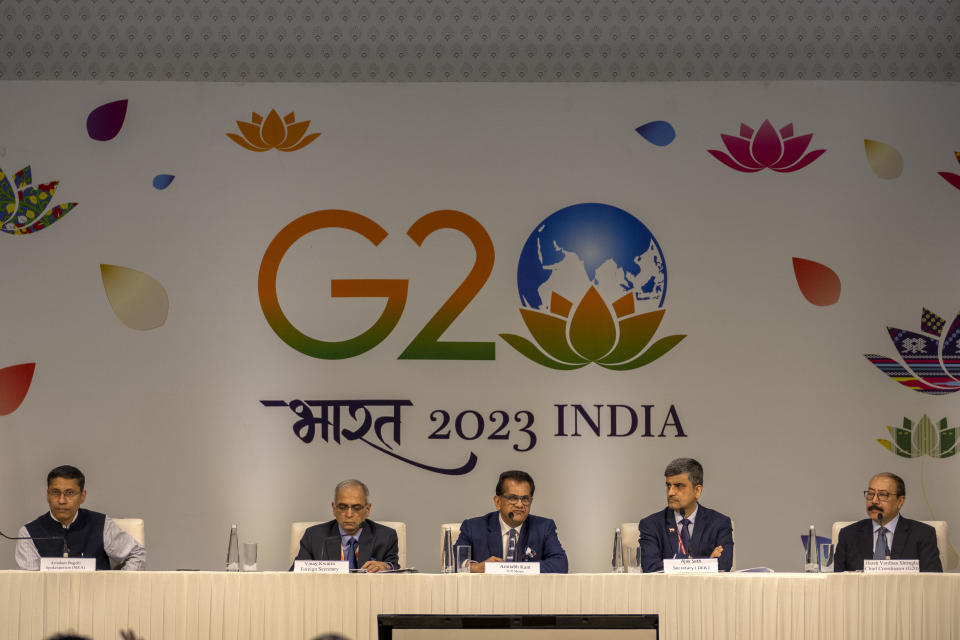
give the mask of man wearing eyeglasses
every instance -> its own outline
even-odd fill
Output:
[[[918,559],[921,572],[943,572],[938,548],[935,530],[927,524],[900,516],[900,511],[905,501],[905,485],[903,479],[893,473],[883,472],[874,476],[864,494],[868,519],[861,520],[840,530],[834,556],[834,572],[863,570],[864,559]]]
[[[485,562],[540,562],[540,573],[568,573],[567,556],[558,539],[556,524],[552,519],[529,515],[535,489],[534,480],[527,472],[511,469],[500,474],[493,499],[496,510],[485,515],[464,520],[455,546],[470,545],[472,563],[470,569],[472,573],[485,573]]]
[[[335,519],[307,528],[300,542],[300,548],[295,560],[347,560],[350,569],[375,573],[399,568],[398,537],[394,529],[368,519],[372,505],[369,501],[369,490],[361,480],[352,479],[342,481],[336,486],[331,507]]]
[[[76,467],[65,465],[52,469],[47,476],[47,500],[50,510],[19,530],[15,558],[19,568],[26,570],[39,570],[41,557],[64,557],[65,552],[70,557],[96,558],[96,570],[116,568],[124,570],[143,570],[146,566],[146,550],[129,534],[124,531],[109,517],[104,514],[80,508],[86,497],[84,474]]]
[[[663,559],[684,558],[718,558],[718,571],[732,570],[734,541],[732,535],[732,521],[726,515],[698,504],[703,487],[703,467],[697,460],[690,458],[677,458],[669,463],[664,472],[666,491],[667,507],[646,517],[639,522],[639,560],[642,571],[646,573],[663,571]]]

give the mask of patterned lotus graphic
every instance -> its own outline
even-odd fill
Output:
[[[944,171],[945,172],[937,172],[940,176],[955,188],[960,189],[960,174],[953,173]],[[959,164],[960,162],[960,152],[955,152],[955,156]]]
[[[38,185],[38,187],[31,186],[32,180],[31,167],[29,165],[14,175],[15,192],[4,172],[0,169],[0,230],[8,234],[19,235],[34,233],[52,225],[68,213],[77,203],[68,203],[58,205],[48,212],[44,213],[51,202],[59,182],[55,181]]]
[[[925,413],[915,425],[909,418],[904,417],[902,427],[886,426],[893,440],[877,439],[880,444],[898,456],[906,458],[915,458],[925,456],[941,459],[952,457],[958,452],[957,428],[949,428],[947,418],[943,418],[935,425]]]
[[[741,123],[739,136],[724,134],[720,135],[729,154],[719,150],[711,149],[707,151],[721,162],[734,170],[748,173],[757,172],[767,168],[782,173],[798,171],[809,165],[823,154],[827,150],[821,149],[804,154],[811,141],[813,133],[795,137],[792,122],[778,130],[766,119],[757,131],[745,124]]]
[[[956,317],[944,335],[945,319],[924,308],[921,317],[921,333],[914,332],[888,327],[888,333],[908,370],[895,360],[877,354],[864,354],[868,359],[884,373],[899,383],[916,391],[935,395],[951,393],[960,390],[960,314]],[[943,338],[942,346],[939,338]]]
[[[625,211],[605,204],[585,203],[561,209],[544,220],[531,234],[522,250],[518,267],[518,288],[521,302],[520,315],[537,344],[519,335],[499,334],[505,341],[526,357],[544,366],[560,370],[578,369],[592,363],[614,370],[632,370],[651,363],[669,351],[686,336],[672,335],[659,339],[647,348],[663,318],[667,276],[663,254],[656,240],[643,223]]]
[[[929,511],[931,520],[938,520],[926,491],[925,472],[925,458],[944,459],[955,456],[958,452],[957,428],[949,428],[947,418],[942,418],[936,424],[925,414],[915,423],[904,416],[902,427],[886,426],[892,440],[878,438],[877,442],[889,451],[900,457],[912,459],[919,458],[922,495]],[[948,539],[947,544],[945,570],[955,569],[960,563],[960,556]],[[953,499],[952,492],[949,499]]]
[[[251,122],[235,121],[244,137],[231,133],[226,133],[228,137],[239,145],[252,151],[263,152],[276,148],[281,151],[290,152],[301,149],[313,142],[320,134],[319,132],[305,135],[310,124],[310,120],[296,122],[295,113],[291,112],[281,119],[275,110],[271,110],[265,119],[256,112],[252,113]]]

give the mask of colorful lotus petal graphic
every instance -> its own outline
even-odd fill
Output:
[[[36,363],[24,363],[17,365],[11,366],[0,369],[0,416],[8,415],[14,412],[22,403],[26,396],[32,381],[35,369]]]
[[[90,112],[86,122],[87,131],[90,138],[99,141],[110,141],[118,135],[124,123],[129,100],[123,99],[101,105]]]
[[[32,180],[31,167],[27,166],[14,175],[15,192],[5,173],[0,169],[0,230],[8,234],[21,235],[33,233],[48,227],[66,215],[77,203],[68,203],[58,205],[48,212],[44,212],[50,204],[59,182],[55,181],[30,187]]]
[[[960,313],[944,333],[945,319],[924,308],[921,319],[921,333],[914,332],[888,327],[888,332],[907,369],[894,359],[874,354],[864,354],[867,358],[884,373],[899,383],[913,390],[934,395],[951,393],[960,390]]]
[[[108,301],[117,318],[132,330],[150,330],[162,326],[166,321],[169,310],[169,301],[167,293],[162,284],[146,273],[127,267],[105,264],[101,264],[101,276]]]
[[[893,440],[877,439],[880,444],[898,456],[906,458],[915,458],[925,456],[941,459],[952,457],[957,454],[958,450],[957,428],[949,428],[947,418],[943,418],[935,425],[925,413],[915,425],[910,419],[904,417],[902,427],[886,426]]]
[[[953,173],[947,172],[937,172],[943,178],[950,184],[956,188],[960,190],[960,174]],[[955,156],[959,164],[960,162],[960,152],[955,152]]]
[[[522,354],[541,365],[560,370],[578,369],[592,362],[611,370],[632,370],[653,362],[668,352],[686,336],[674,335],[661,338],[644,351],[660,324],[665,312],[664,308],[641,314],[635,313],[634,293],[628,293],[614,302],[611,310],[594,287],[590,287],[574,311],[571,302],[554,292],[550,304],[550,313],[521,307],[520,314],[537,344],[517,335],[499,334],[504,340]]]
[[[829,306],[835,304],[839,299],[841,291],[841,281],[835,271],[823,264],[810,260],[794,257],[793,263],[796,280],[803,296],[812,304],[819,306]]]
[[[897,178],[902,175],[904,161],[902,155],[897,149],[885,143],[865,138],[864,143],[866,156],[870,167],[878,177],[889,180]]]
[[[276,148],[281,151],[290,152],[302,149],[321,135],[319,132],[305,135],[310,124],[310,120],[296,122],[295,113],[291,112],[281,119],[275,110],[271,110],[265,119],[256,112],[252,113],[251,122],[235,121],[243,136],[230,133],[225,134],[232,140],[241,146],[252,151],[263,152]]]
[[[783,173],[797,171],[809,165],[823,154],[827,150],[821,149],[804,154],[811,141],[813,133],[795,137],[792,122],[777,131],[772,125],[769,120],[765,120],[756,131],[745,124],[741,123],[739,136],[724,134],[720,135],[729,154],[719,150],[711,149],[707,151],[721,162],[732,169],[747,173],[757,172],[766,168]]]

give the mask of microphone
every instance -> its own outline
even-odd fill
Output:
[[[508,516],[512,521],[514,518],[514,511],[510,511],[509,513],[508,511]]]
[[[337,540],[338,547],[340,544],[340,536],[331,536],[324,539],[321,549],[321,556],[319,559],[320,561],[327,560],[326,556],[327,546],[330,541]]]
[[[33,541],[40,540],[63,540],[63,557],[69,557],[69,549],[67,543],[67,539],[65,535],[61,536],[43,537],[34,537],[30,536],[20,537],[14,537],[8,536],[1,531],[0,532],[0,537],[10,540],[29,540]]]

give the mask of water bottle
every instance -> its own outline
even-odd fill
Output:
[[[441,569],[442,573],[456,573],[452,534],[450,528],[444,528],[443,533],[441,565]]]
[[[239,548],[237,526],[238,525],[234,524],[231,527],[228,545],[226,568],[227,571],[239,571]]]
[[[614,573],[622,573],[625,571],[623,554],[622,535],[621,529],[617,528],[615,531],[613,547],[613,552],[612,565]]]
[[[816,543],[816,535],[814,526],[812,524],[809,529],[808,539],[806,545],[805,556],[804,571],[808,573],[819,573],[819,568],[818,555]]]

